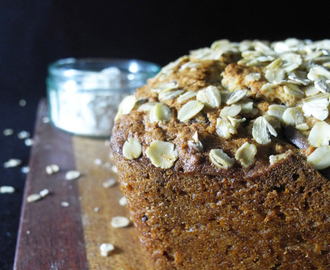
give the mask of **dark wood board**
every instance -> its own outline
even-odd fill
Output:
[[[117,178],[117,174],[113,169],[114,164],[110,156],[109,146],[106,145],[106,140],[75,136],[59,130],[48,123],[43,123],[42,118],[48,116],[47,101],[41,100],[38,110],[35,131],[34,142],[29,163],[30,169],[27,179],[24,197],[14,269],[18,270],[57,269],[70,269],[74,270],[93,269],[152,269],[150,262],[146,260],[145,252],[138,239],[133,224],[126,228],[113,228],[110,224],[112,217],[119,215],[129,217],[129,213],[125,206],[119,205],[119,199],[123,196],[118,185],[110,188],[104,188],[103,183],[110,178]],[[28,195],[39,192],[44,189],[48,189],[52,193],[39,201],[28,203],[26,199]],[[115,247],[114,253],[107,257],[101,257],[99,248],[101,243],[112,243]],[[78,179],[70,181],[65,180],[65,173],[70,170],[78,170],[83,175]],[[45,168],[51,164],[57,164],[60,168],[59,172],[51,175],[47,174]],[[69,207],[61,207],[61,202],[69,202]]]

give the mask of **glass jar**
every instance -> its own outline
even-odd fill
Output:
[[[156,75],[161,70],[158,65],[148,62],[137,60],[111,59],[101,59],[93,58],[79,59],[70,58],[58,60],[48,66],[47,90],[50,118],[53,125],[62,130],[79,135],[105,137],[110,136],[114,120],[120,101],[127,95],[132,94],[135,89],[144,85],[148,79]]]

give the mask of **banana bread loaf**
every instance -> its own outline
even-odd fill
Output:
[[[122,189],[126,197],[132,218],[140,239],[154,263],[156,269],[330,269],[330,187],[327,169],[330,165],[330,127],[329,123],[330,61],[330,40],[315,41],[291,39],[275,42],[257,41],[243,41],[239,43],[222,40],[214,42],[211,47],[195,50],[164,67],[159,74],[131,96],[126,97],[120,105],[111,139],[111,148],[117,167]]]

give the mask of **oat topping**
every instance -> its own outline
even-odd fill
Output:
[[[202,103],[207,107],[213,108],[217,108],[220,106],[221,102],[221,95],[217,87],[213,86],[209,86],[206,88],[198,91],[198,92],[196,97],[198,101]]]
[[[229,105],[236,103],[246,96],[248,92],[248,90],[244,89],[240,90],[236,90],[230,94],[230,95],[226,101],[226,104]]]
[[[212,149],[209,154],[209,157],[212,163],[217,167],[222,169],[226,169],[234,164],[235,160],[234,159],[229,157],[222,149]]]
[[[163,92],[159,93],[159,96],[158,97],[160,101],[170,100],[174,99],[180,95],[185,91],[183,90],[173,90],[175,91]]]
[[[188,120],[192,118],[202,110],[204,106],[205,105],[200,102],[195,100],[187,102],[184,106],[183,104],[183,106],[178,113],[178,117],[179,121],[183,122]]]
[[[198,151],[202,152],[203,150],[203,146],[198,137],[198,132],[196,131],[192,137],[192,138],[193,139],[188,141],[188,145],[192,147],[197,149]]]
[[[178,88],[178,84],[175,82],[171,82],[167,83],[163,83],[157,86],[156,88],[153,88],[150,90],[156,92],[160,94],[161,93],[165,93]]]
[[[177,100],[178,103],[182,103],[188,100],[196,97],[197,93],[198,92],[189,91],[179,96]]]
[[[19,159],[10,159],[3,164],[4,168],[7,168],[16,167],[20,165],[21,165],[22,161]]]
[[[303,123],[304,121],[304,116],[302,112],[297,108],[287,108],[284,112],[282,116],[282,118],[283,122],[287,125],[298,125]]]
[[[245,142],[237,151],[235,155],[235,159],[239,161],[241,163],[243,167],[248,167],[253,164],[255,160],[255,156],[257,152],[257,147],[253,144],[251,144],[247,142]]]
[[[294,84],[288,84],[283,86],[284,91],[286,94],[294,96],[298,98],[303,98],[305,94],[299,87],[300,86],[298,86]]]
[[[124,98],[119,105],[118,111],[116,117],[115,115],[115,120],[119,119],[119,118],[121,115],[130,113],[130,111],[134,108],[136,101],[137,101],[135,96],[133,95],[131,95]]]
[[[196,62],[191,62],[189,61],[187,62],[181,66],[179,70],[181,71],[187,68],[191,70],[192,71],[196,70],[196,67],[200,66],[200,63]]]
[[[252,82],[257,81],[261,79],[261,74],[259,73],[251,73],[249,74],[245,77],[245,81],[246,80],[250,82]]]
[[[286,158],[287,157],[287,153],[281,153],[283,154],[274,155],[270,155],[269,157],[269,161],[271,165],[272,165],[279,162],[281,160]]]
[[[315,95],[307,98],[303,100],[302,112],[303,111],[305,116],[308,117],[312,116],[319,120],[324,120],[328,117],[329,113],[328,109],[329,101],[329,94],[317,94]]]
[[[146,103],[140,106],[138,109],[145,112],[150,112],[150,110],[158,103],[156,102],[149,102],[147,103]]]
[[[308,141],[310,144],[311,145],[315,147],[319,147],[329,145],[330,137],[330,125],[323,121],[321,122],[319,122],[314,125],[309,134]]]
[[[267,114],[270,115],[274,116],[281,120],[283,119],[283,115],[285,111],[287,108],[286,106],[282,105],[273,104],[271,105],[270,105],[267,111]]]
[[[41,199],[43,197],[39,194],[32,194],[27,197],[27,202],[29,202],[29,203],[37,201]]]
[[[277,132],[264,116],[260,116],[254,121],[252,131],[252,135],[256,142],[260,144],[267,144],[271,142],[270,135],[277,136]]]
[[[159,123],[157,122],[164,123],[170,120],[171,118],[171,111],[169,107],[161,103],[156,103],[151,109],[149,114],[150,122],[155,123]]]
[[[163,169],[166,169],[172,167],[174,163],[177,159],[178,158],[178,154],[176,150],[174,150],[175,145],[173,143],[156,140],[154,140],[147,149],[146,152],[147,157],[149,158],[154,166],[159,167]]]
[[[182,56],[175,61],[170,63],[162,68],[160,72],[153,78],[155,79],[159,79],[157,80],[162,81],[164,80],[168,77],[174,72],[174,68],[175,68],[183,61],[189,57],[185,56]]]
[[[324,145],[319,147],[312,153],[312,154],[308,156],[307,160],[315,169],[320,170],[324,169],[330,166],[330,146],[328,145]]]
[[[150,123],[160,124],[164,134],[171,127],[187,127],[198,123],[205,125],[202,129],[210,134],[218,134],[220,144],[225,140],[233,141],[241,137],[254,140],[253,144],[244,144],[234,153],[239,165],[246,168],[254,164],[254,150],[259,144],[266,145],[270,143],[277,137],[282,140],[285,131],[289,126],[300,132],[303,137],[307,139],[309,144],[317,149],[306,159],[316,168],[322,168],[326,163],[325,158],[321,166],[318,160],[320,154],[324,155],[327,151],[330,139],[329,116],[330,94],[330,40],[313,41],[290,38],[282,41],[271,42],[255,40],[247,40],[240,42],[231,42],[227,40],[217,40],[209,47],[190,51],[189,55],[183,56],[164,67],[155,78],[151,79],[146,87],[139,90],[135,94],[124,99],[120,105],[116,120],[122,115],[137,111],[145,116]],[[174,150],[180,146],[174,135],[170,133],[169,138],[147,143],[148,147],[145,153],[155,167],[171,168],[178,157],[178,153]],[[210,159],[217,167],[228,168],[233,164],[230,158],[223,158],[226,154],[220,151],[206,150],[198,139],[200,129],[193,138],[185,137],[187,147],[181,151],[191,151],[192,146],[204,155],[209,154]],[[271,155],[269,158],[272,165],[279,160],[280,155]],[[157,147],[158,143],[168,143],[162,140],[171,140],[170,147]],[[155,124],[144,123],[146,131]],[[141,149],[145,146],[141,139]]]
[[[123,155],[128,159],[133,159],[137,158],[141,155],[142,151],[142,147],[140,142],[137,139],[133,138],[128,138],[128,140],[124,143],[123,150]]]
[[[222,118],[227,117],[234,117],[236,116],[241,112],[242,108],[240,105],[232,105],[230,106],[226,106],[221,110],[220,115]]]

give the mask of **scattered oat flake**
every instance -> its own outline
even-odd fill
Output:
[[[67,202],[63,201],[62,203],[61,201],[61,206],[63,207],[67,207],[71,205]]]
[[[27,166],[25,166],[21,168],[21,172],[24,173],[28,173],[30,170],[31,169]]]
[[[13,193],[15,192],[15,188],[11,186],[0,186],[0,193]]]
[[[110,140],[105,140],[105,144],[106,146],[110,146]]]
[[[111,165],[111,170],[116,173],[118,172],[117,168],[114,164],[112,167]]]
[[[66,176],[66,180],[74,180],[80,177],[80,175],[81,175],[79,171],[73,170],[67,172],[65,178]]]
[[[39,194],[32,194],[27,197],[27,202],[31,203],[29,202],[34,202],[39,200],[43,197]]]
[[[22,99],[20,100],[19,101],[19,106],[23,107],[26,106],[27,103],[26,100]]]
[[[112,165],[108,162],[107,161],[104,165],[105,167],[110,168],[111,166]]]
[[[102,163],[101,159],[95,159],[94,162],[96,165],[101,165]]]
[[[111,219],[111,226],[115,228],[120,228],[127,227],[130,223],[129,219],[125,217],[121,216],[116,216]]]
[[[4,129],[3,132],[4,137],[5,136],[9,136],[13,134],[14,133],[13,129],[7,128],[9,129]]]
[[[46,166],[46,173],[49,174],[53,174],[59,171],[59,166],[55,164],[51,164],[51,165]]]
[[[43,123],[49,123],[50,121],[49,117],[43,117],[42,120]]]
[[[30,138],[26,138],[28,139],[25,139],[25,145],[28,146],[32,146],[34,142],[34,140]]]
[[[18,136],[19,139],[25,139],[30,137],[30,133],[27,131],[23,131],[25,130],[21,131],[20,131],[17,136]]]
[[[120,205],[125,206],[127,205],[127,202],[126,197],[122,196],[124,197],[120,198],[119,203]]]
[[[109,179],[103,183],[103,187],[106,188],[112,187],[116,185],[117,183],[117,181],[113,178],[111,178]]]
[[[39,193],[41,197],[44,197],[48,195],[49,194],[49,190],[47,189],[45,189],[39,192]]]
[[[4,163],[4,167],[7,168],[20,166],[19,165],[23,162],[19,159],[12,159],[8,160],[8,161]]]
[[[112,244],[108,243],[103,243],[100,247],[100,251],[102,256],[106,257],[110,255],[110,253],[114,250],[114,246]]]

